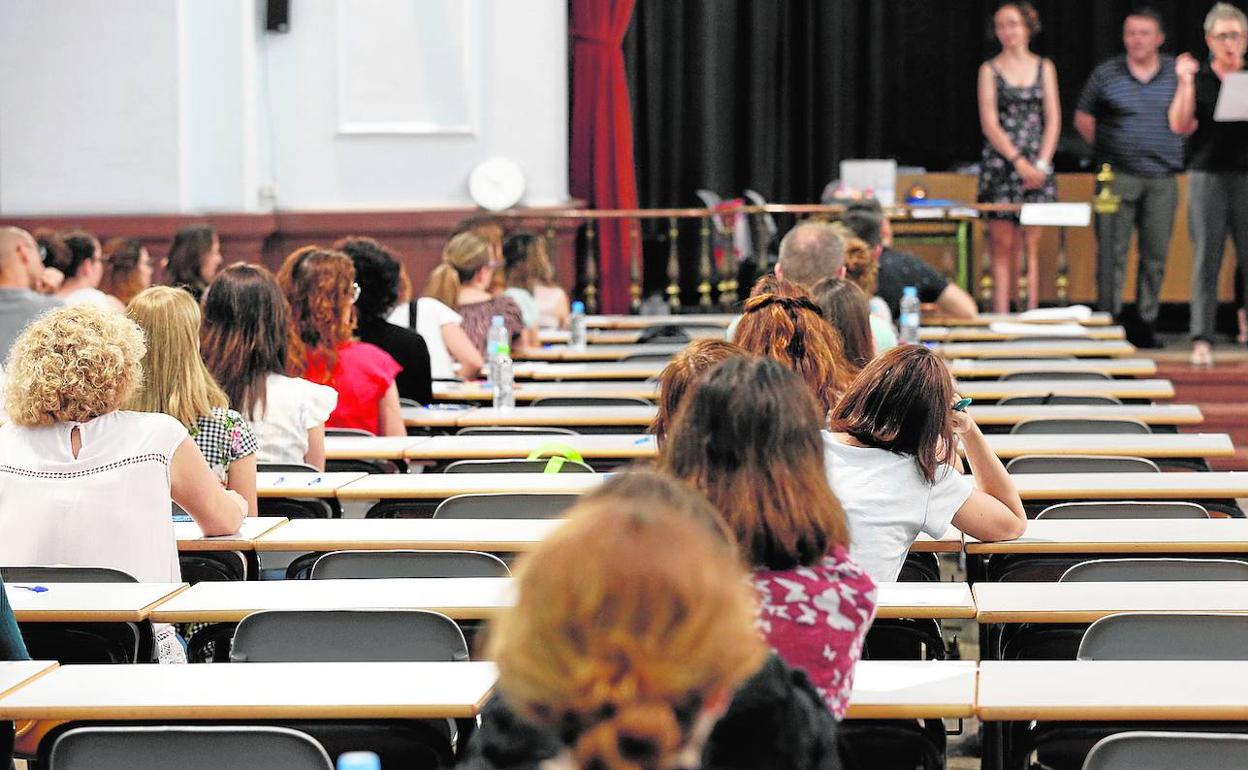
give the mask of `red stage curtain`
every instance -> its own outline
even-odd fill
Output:
[[[570,30],[573,42],[572,103],[570,167],[570,193],[597,208],[637,208],[637,190],[634,165],[632,125],[622,46],[636,0],[571,0]],[[599,295],[602,313],[619,313],[628,311],[628,257],[631,247],[629,231],[626,221],[602,220],[598,230],[598,243],[600,274]]]

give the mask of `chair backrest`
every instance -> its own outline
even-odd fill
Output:
[[[562,517],[565,511],[579,500],[579,495],[552,493],[495,493],[491,494],[469,494],[453,496],[442,501],[433,513],[433,518],[456,519],[545,519]]]
[[[1100,434],[1131,435],[1150,434],[1151,430],[1148,425],[1139,420],[1129,419],[1083,419],[1037,418],[1020,421],[1011,430],[1011,434]]]
[[[1010,396],[1000,400],[997,405],[1006,406],[1060,405],[1071,406],[1081,406],[1122,405],[1121,400],[1111,395],[1077,395],[1049,394],[1047,395],[1026,395]]]
[[[999,381],[1026,381],[1057,380],[1100,381],[1113,379],[1109,374],[1103,372],[1082,370],[1075,371],[1056,369],[1050,370],[1037,370],[1017,371],[1004,374],[999,377]]]
[[[1013,474],[1046,473],[1121,473],[1160,472],[1159,467],[1151,460],[1135,457],[1116,457],[1069,455],[1024,455],[1010,460],[1006,466],[1007,472]]]
[[[320,469],[305,463],[257,463],[257,472],[294,473],[304,472],[321,473]]]
[[[421,610],[270,610],[250,614],[239,623],[234,635],[230,656],[231,662],[277,662],[462,661],[468,659],[468,648],[462,632],[453,620],[437,612]]]
[[[654,353],[636,352],[625,355],[619,360],[636,363],[645,362],[665,363],[670,361],[674,356],[675,352],[663,353]]]
[[[349,458],[345,459],[326,459],[326,472],[349,472],[371,474],[398,473],[406,471],[406,464],[401,460]]]
[[[1145,582],[1168,581],[1248,581],[1248,562],[1229,559],[1157,558],[1123,558],[1119,559],[1095,559],[1081,562],[1068,568],[1058,582]]]
[[[503,426],[470,426],[459,429],[455,435],[579,435],[576,431],[568,428],[558,427]]]
[[[1196,503],[1179,501],[1091,501],[1089,502],[1066,502],[1049,506],[1038,513],[1036,519],[1209,519],[1209,513],[1204,507]]]
[[[1084,761],[1083,770],[1172,770],[1176,768],[1190,768],[1194,770],[1248,767],[1248,735],[1228,733],[1131,731],[1118,733],[1102,739],[1094,745]]]
[[[550,459],[543,458],[535,460],[519,459],[475,460],[461,460],[449,463],[443,473],[545,473]],[[564,459],[554,472],[561,473],[595,473],[593,469],[584,463],[568,459]]]
[[[136,578],[121,570],[104,567],[69,566],[14,565],[16,566],[0,566],[0,578],[9,583],[135,583],[139,582]]]
[[[323,554],[314,564],[311,571],[311,579],[417,578],[507,577],[511,574],[507,565],[495,555],[476,551],[453,551],[380,550],[376,551],[340,551]]]
[[[653,406],[652,402],[644,398],[630,397],[539,397],[532,402],[532,406],[553,407],[606,407],[629,406]]]
[[[683,342],[687,343],[691,341],[691,337],[683,327],[673,324],[668,325],[658,325],[647,327],[640,332],[636,340],[637,344]]]
[[[1096,621],[1085,631],[1079,646],[1077,659],[1085,660],[1248,660],[1248,614],[1172,613],[1123,613],[1107,616]]]
[[[325,436],[371,437],[375,437],[375,434],[369,431],[361,429],[345,428],[325,428]]]
[[[271,726],[173,726],[157,727],[135,726],[131,727],[84,727],[69,730],[58,737],[51,748],[48,770],[167,770],[175,767],[181,770],[214,770],[225,767],[262,767],[268,770],[333,770],[333,764],[322,746],[307,734],[288,728]]]
[[[399,402],[401,408],[419,408],[423,406],[419,401],[410,398],[400,397]]]
[[[259,516],[295,519],[319,519],[338,518],[332,504],[325,499],[311,498],[275,498],[263,497],[258,499],[258,512]]]

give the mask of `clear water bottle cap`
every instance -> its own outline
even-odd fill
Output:
[[[914,286],[905,286],[903,289],[903,296],[909,297],[912,296],[917,296],[917,288]]]
[[[576,301],[572,303],[571,309],[573,313],[585,313],[585,307],[583,301]]]
[[[369,751],[355,751],[342,754],[338,758],[336,766],[337,770],[380,770],[380,758],[376,753]]]
[[[504,326],[505,321],[503,315],[494,315],[492,318],[491,325],[495,327],[500,327]]]

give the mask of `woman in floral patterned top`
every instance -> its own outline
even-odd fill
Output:
[[[187,429],[202,455],[224,485],[247,499],[249,516],[257,515],[256,479],[257,441],[250,427],[240,414],[229,407],[228,399],[202,361],[199,348],[200,309],[189,293],[172,287],[156,286],[145,290],[134,297],[125,311],[144,331],[148,348],[143,361],[144,380],[141,388],[125,407],[134,411],[166,413],[179,420]]]
[[[802,379],[779,363],[768,359],[731,358],[713,370],[682,407],[662,449],[661,463],[667,471],[704,491],[738,538],[744,557],[753,569],[753,579],[760,603],[759,628],[780,657],[791,666],[804,668],[835,716],[843,717],[852,687],[853,667],[861,655],[864,639],[875,613],[876,585],[848,555],[848,529],[841,507],[829,487],[823,465],[820,409]]]

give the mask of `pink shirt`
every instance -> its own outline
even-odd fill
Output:
[[[338,361],[332,372],[326,373],[324,357],[310,354],[303,379],[330,386],[338,393],[337,405],[325,423],[326,427],[355,428],[378,434],[380,425],[379,402],[402,368],[391,356],[374,345],[356,341],[352,341],[337,347]]]
[[[853,682],[853,667],[860,658],[865,636],[874,618],[876,606],[876,586],[869,576],[850,558],[845,548],[838,546],[819,564],[779,571],[756,569],[753,573],[753,582],[759,596],[760,606],[758,625],[771,647],[791,666],[804,669],[836,718],[842,718],[847,708]]]

